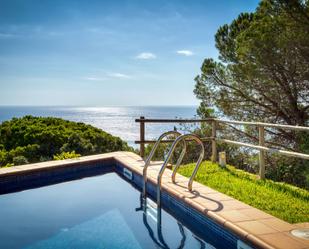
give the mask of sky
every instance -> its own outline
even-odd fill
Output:
[[[242,12],[253,12],[260,1],[254,0],[201,0],[176,0],[115,0],[111,1],[97,0],[0,0],[0,105],[45,105],[114,106],[173,105],[197,105],[198,101],[193,93],[195,76],[199,74],[203,60],[210,57],[217,59],[218,53],[215,47],[214,36],[220,26],[230,22]]]

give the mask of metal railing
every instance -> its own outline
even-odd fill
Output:
[[[200,144],[201,149],[199,157],[195,167],[193,173],[192,173],[188,183],[188,190],[191,191],[192,191],[192,187],[193,181],[196,175],[200,165],[202,162],[204,158],[205,152],[204,144],[203,143],[199,137],[193,134],[186,134],[181,136],[183,137],[178,139],[180,140],[178,141],[175,140],[175,141],[171,147],[171,152],[169,153],[173,153],[173,151],[177,145],[180,141],[186,141],[187,138],[194,140],[199,146]],[[175,183],[176,183],[176,174],[179,167],[183,158],[183,155],[180,160],[181,160],[179,163],[179,159],[172,173],[172,182]],[[168,156],[166,160],[169,160]]]
[[[289,130],[302,131],[309,132],[309,127],[301,126],[297,126],[277,124],[258,122],[235,121],[227,120],[222,120],[214,118],[202,119],[146,119],[144,116],[139,118],[134,121],[140,123],[140,139],[134,142],[140,145],[140,153],[141,157],[145,157],[145,144],[151,144],[157,142],[154,140],[145,140],[145,123],[173,123],[177,124],[182,123],[211,123],[212,127],[212,133],[211,137],[205,137],[200,139],[203,141],[211,141],[212,146],[211,159],[213,162],[217,162],[217,143],[224,143],[244,147],[255,149],[259,151],[259,177],[264,180],[265,176],[265,158],[266,152],[282,154],[288,157],[294,157],[309,160],[309,154],[300,153],[292,151],[281,149],[272,148],[265,145],[265,127],[277,129]],[[246,125],[258,127],[258,145],[240,142],[217,137],[217,128],[218,124]],[[166,140],[161,142],[169,143],[173,142],[173,140]]]
[[[157,206],[160,207],[161,205],[161,187],[162,177],[165,170],[174,152],[177,145],[182,141],[186,141],[186,139],[190,139],[194,140],[197,144],[199,144],[201,148],[200,155],[197,162],[193,172],[189,180],[188,185],[188,190],[192,192],[192,184],[198,170],[198,169],[204,158],[204,151],[205,151],[203,143],[199,138],[199,137],[193,134],[187,134],[177,137],[176,139],[173,143],[162,166],[157,177]],[[174,176],[173,177],[173,182],[175,182],[175,175],[180,164],[179,164],[177,168],[175,167],[174,171],[173,172]]]
[[[177,137],[181,136],[181,133],[180,133],[176,131],[169,131],[164,133],[158,138],[158,139],[152,149],[145,163],[143,170],[143,194],[144,198],[146,197],[146,193],[147,177],[147,170],[156,151],[159,145],[165,137],[167,137],[171,135],[175,135]],[[181,153],[179,158],[176,163],[176,167],[178,168],[186,152],[186,143],[184,140],[184,145]]]

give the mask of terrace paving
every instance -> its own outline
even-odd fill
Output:
[[[193,183],[193,192],[187,191],[187,186],[188,178],[180,175],[176,176],[176,184],[172,183],[171,178],[172,170],[166,169],[162,178],[162,189],[172,195],[186,203],[232,232],[236,234],[245,241],[248,241],[257,246],[263,248],[294,249],[302,249],[309,248],[309,240],[297,238],[290,234],[290,231],[297,228],[309,228],[309,223],[291,224],[250,206],[215,190],[196,182]],[[144,162],[142,158],[135,154],[130,152],[115,152],[60,161],[55,161],[40,163],[0,169],[0,178],[7,175],[12,175],[21,174],[31,171],[38,171],[60,167],[71,166],[82,163],[107,159],[112,159],[117,161],[129,169],[141,175],[143,171]],[[158,172],[163,162],[152,162],[148,170],[147,176],[149,181],[156,184]]]

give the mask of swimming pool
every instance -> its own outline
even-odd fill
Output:
[[[141,196],[142,177],[129,170],[120,163],[114,164],[110,161],[102,163],[94,163],[88,166],[65,168],[58,171],[42,172],[20,176],[22,180],[18,180],[19,184],[2,184],[0,199],[1,210],[0,215],[1,224],[6,224],[0,226],[0,248],[24,248],[29,249],[40,248],[129,248],[216,248],[254,248],[245,246],[237,236],[223,229],[217,224],[205,217],[167,193],[162,192],[162,223],[158,224],[156,204],[149,198],[145,204]],[[148,187],[148,197],[155,197],[155,185],[150,183]],[[2,187],[9,186],[8,190]]]
[[[1,211],[0,216],[1,223],[6,225],[0,227],[0,248],[71,248],[156,248],[164,243],[170,248],[177,248],[183,244],[184,248],[198,248],[211,244],[204,241],[164,210],[163,215],[162,233],[164,237],[161,241],[156,234],[157,231],[155,209],[151,209],[145,214],[140,201],[140,192],[121,178],[115,173],[107,173],[103,175],[87,178],[5,195],[0,198]]]

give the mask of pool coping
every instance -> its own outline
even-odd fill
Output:
[[[291,235],[290,230],[298,228],[309,228],[309,223],[295,224],[291,224],[250,206],[226,195],[197,182],[193,182],[193,191],[189,192],[186,187],[189,178],[187,178],[178,174],[176,178],[176,184],[172,183],[171,178],[172,170],[166,169],[162,179],[162,190],[175,197],[220,225],[235,234],[244,241],[260,248],[289,248],[302,249],[309,248],[309,240],[299,239]],[[26,174],[32,172],[38,172],[55,169],[63,167],[70,167],[86,163],[97,162],[104,160],[112,160],[122,164],[125,167],[137,174],[142,175],[144,163],[143,159],[135,153],[129,152],[112,152],[108,153],[58,161],[51,161],[0,169],[0,179],[9,176],[14,176]],[[157,162],[153,162],[148,170],[148,181],[156,185],[157,176],[161,163]]]

